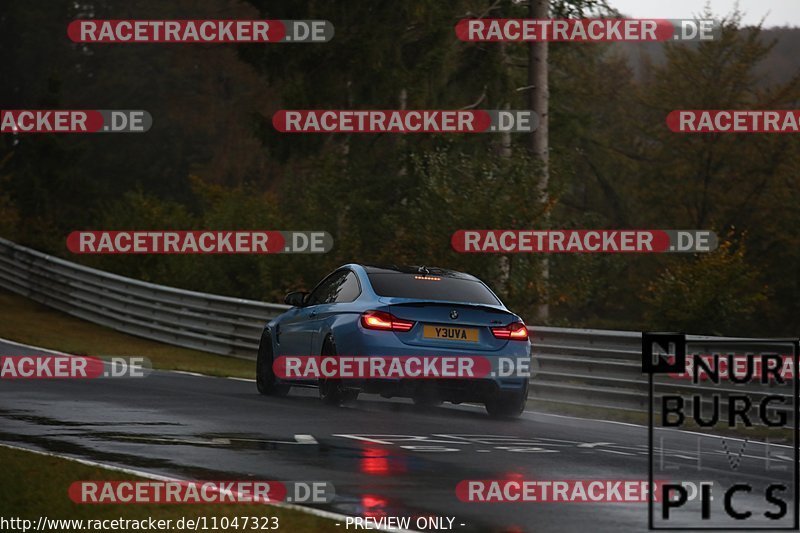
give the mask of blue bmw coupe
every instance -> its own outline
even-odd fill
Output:
[[[472,357],[487,361],[512,360],[530,362],[531,347],[527,328],[520,317],[509,311],[494,293],[482,281],[468,274],[432,267],[369,266],[348,263],[327,276],[310,292],[291,292],[284,301],[293,307],[267,324],[262,333],[257,360],[257,384],[260,394],[285,396],[292,385],[312,383],[319,386],[320,397],[327,403],[336,404],[356,398],[360,392],[380,394],[385,397],[410,397],[419,405],[471,402],[483,403],[491,417],[516,417],[524,411],[528,390],[528,376],[488,373],[480,377],[424,379],[389,379],[383,378],[288,380],[277,377],[272,363],[281,356],[321,356],[336,357],[360,355],[447,357]]]

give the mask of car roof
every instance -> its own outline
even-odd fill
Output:
[[[393,273],[431,275],[473,280],[478,279],[471,275],[466,273],[433,266],[411,265],[360,265],[368,274],[383,273]]]

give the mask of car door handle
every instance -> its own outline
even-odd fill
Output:
[[[309,313],[309,317],[313,318],[317,315],[317,311],[315,310],[314,310]]]

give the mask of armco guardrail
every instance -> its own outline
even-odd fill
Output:
[[[531,331],[531,341],[534,347],[536,379],[531,380],[530,394],[531,398],[584,406],[601,406],[636,411],[646,411],[648,406],[648,387],[647,376],[641,373],[641,333],[636,332],[543,327],[533,327]]]
[[[540,327],[535,327],[531,330],[537,373],[531,381],[530,398],[573,405],[608,408],[630,411],[647,412],[649,399],[649,377],[642,372],[642,334],[637,332]],[[720,393],[720,407],[726,408],[728,395],[747,393],[754,405],[766,396],[772,394],[784,396],[786,403],[772,405],[768,411],[783,411],[791,418],[793,407],[786,385],[774,382],[737,385],[724,381],[719,384],[703,383],[695,384],[690,380],[660,374],[654,381],[655,393],[676,393],[685,398],[697,394],[703,400],[703,417],[710,416],[709,391]],[[752,353],[776,353],[775,346],[758,340],[743,338],[698,336],[686,335],[687,342],[692,352],[701,354]],[[792,355],[790,347],[783,355]]]
[[[127,333],[184,347],[225,355],[255,359],[260,334],[265,323],[290,307],[178,289],[131,279],[73,263],[0,239],[0,286],[71,315]],[[648,380],[641,370],[641,334],[637,332],[541,327],[531,327],[531,339],[534,347],[535,375],[531,382],[530,398],[576,405],[644,412],[648,409]],[[685,380],[658,385],[661,390],[668,388],[685,393],[703,391]],[[763,395],[764,391],[752,390],[754,398]],[[693,342],[711,337],[689,337]],[[718,346],[705,352],[720,351]]]
[[[180,346],[220,354],[254,359],[263,325],[271,318],[286,310],[288,306],[220,296],[173,288],[140,281],[76,264],[0,239],[0,286],[29,298],[77,317],[127,333]]]

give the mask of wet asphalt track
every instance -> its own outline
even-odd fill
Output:
[[[320,507],[348,515],[455,516],[454,531],[638,531],[647,529],[647,504],[591,503],[463,503],[456,498],[455,488],[460,480],[519,477],[527,479],[648,479],[647,431],[645,427],[528,412],[518,421],[491,421],[481,407],[448,405],[423,411],[403,400],[387,400],[364,394],[358,401],[338,408],[322,405],[314,389],[294,389],[287,398],[260,397],[253,382],[158,371],[143,379],[0,381],[0,441],[143,470],[154,473],[199,479],[232,479],[319,480],[333,482],[337,494],[334,502]],[[788,448],[748,442],[735,469],[730,464],[740,451],[742,442],[726,440],[732,455],[726,454],[719,439],[682,432],[657,431],[656,442],[664,436],[664,474],[658,479],[713,480],[721,486],[748,480],[757,490],[767,482],[782,480],[792,487],[792,450]],[[763,495],[755,491],[734,501],[759,513],[775,508],[763,502]],[[0,342],[0,355],[21,355],[31,351]],[[697,506],[681,517],[684,525],[699,524]],[[712,503],[715,514],[721,510],[721,493]],[[697,470],[698,445],[702,471]],[[656,454],[657,467],[663,455]]]

